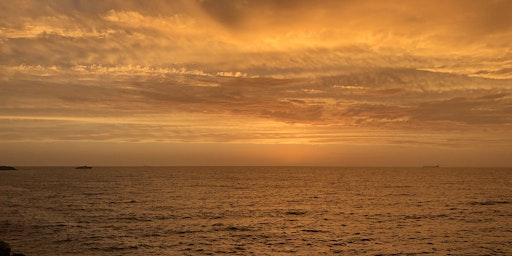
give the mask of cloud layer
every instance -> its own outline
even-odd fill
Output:
[[[0,141],[130,141],[244,143],[285,143],[383,145],[426,145],[444,147],[470,147],[474,145],[512,145],[512,18],[509,14],[511,1],[278,1],[273,0],[215,1],[84,1],[74,0],[44,1],[29,0],[0,3]]]

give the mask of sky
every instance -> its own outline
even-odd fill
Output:
[[[22,0],[0,2],[0,165],[328,165],[351,166],[417,166],[437,164],[444,166],[512,166],[512,0],[417,0],[318,0],[180,0],[173,1],[111,0],[99,1],[77,0]]]

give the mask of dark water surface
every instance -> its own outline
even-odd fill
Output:
[[[10,244],[14,251],[24,253],[28,256],[45,255],[310,255],[512,255],[512,168],[344,168],[298,167],[97,167],[91,170],[78,170],[68,167],[27,167],[14,171],[0,171],[0,238]]]

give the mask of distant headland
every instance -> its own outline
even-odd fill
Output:
[[[11,166],[0,166],[0,170],[17,170],[17,169]]]

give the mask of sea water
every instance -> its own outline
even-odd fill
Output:
[[[14,251],[30,256],[37,255],[485,255],[512,255],[512,168],[361,168],[305,167],[95,167],[90,170],[76,170],[71,167],[25,167],[15,171],[0,171],[0,239],[10,244]]]

